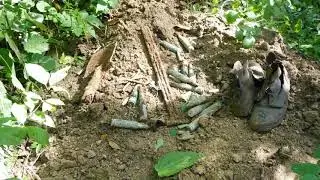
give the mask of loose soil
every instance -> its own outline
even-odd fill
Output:
[[[209,179],[292,179],[296,178],[290,170],[290,165],[294,162],[300,161],[316,162],[311,156],[312,151],[320,141],[320,119],[319,115],[320,97],[320,67],[319,62],[307,60],[291,51],[285,51],[279,38],[271,33],[270,38],[266,35],[258,41],[256,49],[245,50],[232,36],[232,29],[226,28],[223,22],[212,15],[198,12],[190,12],[184,1],[164,0],[157,1],[135,0],[128,0],[122,2],[118,9],[113,12],[108,33],[108,41],[118,41],[118,46],[111,61],[111,65],[104,75],[101,86],[92,105],[81,102],[81,92],[88,81],[78,74],[80,67],[75,67],[61,86],[66,87],[73,98],[56,114],[57,128],[50,130],[52,135],[50,147],[40,158],[38,162],[40,169],[38,173],[42,179],[146,179],[159,179],[153,167],[159,157],[167,152],[177,150],[189,150],[203,153],[205,157],[192,167],[181,172],[177,175],[166,179]],[[169,135],[169,130],[175,127],[161,126],[151,130],[133,130],[114,128],[110,126],[111,119],[115,118],[120,119],[137,120],[138,112],[137,108],[131,105],[122,105],[123,100],[128,97],[136,83],[129,83],[124,90],[127,80],[137,76],[136,80],[143,82],[150,121],[161,120],[170,121],[160,94],[151,84],[157,81],[146,51],[140,28],[145,25],[152,29],[156,42],[162,39],[178,45],[174,27],[180,24],[186,25],[199,30],[189,33],[179,32],[196,42],[194,51],[184,54],[186,60],[193,64],[198,74],[197,79],[200,85],[207,90],[219,89],[219,93],[215,95],[216,99],[223,100],[224,104],[223,108],[215,114],[201,123],[201,127],[191,134],[195,136],[185,142]],[[286,54],[285,63],[291,77],[291,86],[288,111],[284,122],[278,127],[267,133],[262,134],[251,131],[247,124],[247,119],[235,117],[231,112],[230,107],[235,89],[234,78],[229,72],[234,62],[238,60],[242,62],[253,60],[263,64],[269,47],[262,41],[268,42],[271,48],[282,51]],[[160,54],[165,67],[179,64],[175,55],[161,47]],[[177,104],[183,104],[181,95],[188,92],[172,88],[174,98]],[[161,137],[164,141],[164,146],[156,150],[155,143]],[[89,45],[81,45],[89,50],[96,48]],[[182,118],[186,123],[192,120],[186,116]]]

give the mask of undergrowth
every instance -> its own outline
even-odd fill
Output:
[[[97,30],[105,28],[101,20],[110,9],[115,7],[119,0],[94,0],[90,1],[78,0],[53,1],[13,0],[2,0],[0,3],[0,116],[0,149],[5,150],[1,152],[10,152],[14,149],[17,149],[21,143],[27,142],[31,142],[34,149],[38,152],[45,146],[49,144],[49,135],[46,129],[55,127],[56,121],[52,116],[58,107],[64,105],[63,100],[56,96],[52,97],[50,92],[67,91],[57,85],[67,74],[74,57],[68,56],[63,53],[61,57],[51,56],[50,51],[58,49],[63,52],[68,50],[64,48],[72,39],[86,39],[97,38]],[[0,178],[3,178],[0,173]]]
[[[190,1],[189,4],[194,10],[210,9],[213,14],[219,13],[223,14],[228,24],[234,24],[237,28],[236,38],[242,42],[245,48],[249,48],[253,46],[257,37],[261,36],[261,29],[266,28],[274,30],[280,33],[284,38],[285,42],[288,46],[290,48],[297,50],[307,56],[320,60],[320,1],[308,0],[210,0],[203,0],[199,1]]]

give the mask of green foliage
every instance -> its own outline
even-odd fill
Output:
[[[307,163],[296,163],[291,166],[292,171],[298,174],[299,175],[301,180],[316,180],[320,179],[320,160],[319,160],[317,164]],[[319,145],[315,151],[314,150],[313,156],[318,159],[320,159],[320,145]]]
[[[36,142],[37,142],[42,145],[48,145],[49,143],[48,138],[49,140],[49,137],[48,132],[41,128],[28,126],[24,127],[11,127],[3,126],[5,127],[0,127],[0,145],[18,145],[27,137]]]
[[[157,172],[159,177],[164,177],[171,176],[181,171],[182,170],[191,166],[199,160],[202,156],[201,154],[194,152],[188,151],[182,152],[184,151],[173,151],[175,152],[170,152],[166,154],[161,157],[160,158],[154,168]]]
[[[304,0],[300,1],[296,0],[263,0],[259,1],[253,0],[243,1],[245,0],[222,1],[218,2],[216,0],[211,2],[215,12],[219,3],[222,10],[226,9],[225,14],[226,21],[229,23],[234,23],[237,27],[237,31],[236,36],[239,41],[247,41],[246,43],[243,42],[244,47],[248,48],[253,46],[247,44],[254,43],[253,38],[259,37],[261,28],[264,27],[275,29],[284,36],[285,40],[289,47],[297,49],[307,55],[320,59],[320,2],[316,1]],[[247,42],[250,38],[250,43]]]
[[[119,0],[108,0],[86,1],[82,0],[58,1],[41,0],[39,1],[21,0],[17,1],[3,0],[0,6],[0,42],[7,45],[0,49],[0,66],[4,68],[0,72],[0,145],[16,145],[22,142],[24,138],[28,138],[38,144],[36,147],[48,144],[48,135],[45,129],[35,126],[48,127],[55,127],[55,120],[51,117],[51,113],[55,111],[57,106],[62,106],[65,104],[60,99],[47,97],[49,96],[45,94],[39,94],[38,91],[47,92],[46,90],[61,91],[66,91],[62,88],[55,85],[65,78],[70,67],[59,68],[59,63],[62,59],[64,64],[69,62],[73,59],[68,56],[58,59],[45,55],[52,47],[60,48],[64,41],[82,38],[88,39],[92,37],[97,38],[96,30],[101,28],[103,25],[98,16],[108,12],[108,10],[115,7]],[[34,126],[24,126],[29,124],[32,120]]]
[[[156,141],[155,148],[157,150],[163,146],[164,146],[164,140],[161,138],[160,138]]]

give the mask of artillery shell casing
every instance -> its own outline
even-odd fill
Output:
[[[172,52],[176,53],[183,52],[181,51],[183,50],[178,47],[166,41],[160,41],[160,45],[161,45],[166,48]]]
[[[212,98],[208,96],[200,96],[196,94],[192,94],[189,99],[189,100],[185,106],[187,107],[185,108],[191,108],[198,105],[202,104],[210,100]]]
[[[138,98],[138,86],[136,85],[133,89],[130,95],[130,97],[128,101],[128,102],[133,104],[136,105]]]
[[[199,117],[204,116],[210,116],[222,108],[222,102],[220,101],[218,101],[214,103],[202,111],[199,115]]]
[[[191,79],[187,76],[183,74],[182,74],[174,69],[173,68],[169,68],[167,71],[168,75],[171,75],[178,79],[182,82],[190,84],[194,86],[198,86],[198,85],[195,81]]]
[[[193,117],[199,114],[205,109],[213,103],[211,102],[206,102],[208,103],[201,104],[191,108],[192,109],[189,109],[187,113],[189,117]]]
[[[185,62],[184,61],[181,65],[181,69],[180,67],[181,71],[181,73],[185,75],[188,75],[188,64]]]
[[[183,35],[178,34],[177,36],[179,40],[183,46],[187,51],[188,52],[192,52],[190,51],[194,50],[194,48],[190,42],[187,38],[182,36]]]
[[[203,90],[202,87],[194,87],[189,84],[185,83],[182,83],[170,82],[170,86],[181,89],[182,90],[192,91],[197,93],[199,94],[203,94]]]
[[[111,126],[115,127],[131,129],[147,129],[150,127],[146,124],[135,121],[128,120],[116,119],[112,119],[111,124]]]

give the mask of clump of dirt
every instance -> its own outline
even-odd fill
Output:
[[[158,158],[165,153],[174,150],[190,150],[204,153],[204,158],[194,166],[179,173],[172,179],[280,179],[284,177],[295,177],[290,170],[290,163],[297,161],[314,161],[310,155],[313,149],[320,141],[320,118],[319,114],[320,98],[320,63],[306,60],[290,51],[286,54],[285,63],[291,78],[290,102],[286,118],[282,125],[265,134],[260,134],[250,130],[245,119],[236,117],[231,112],[229,106],[233,100],[234,78],[228,73],[235,61],[254,60],[262,65],[270,47],[286,53],[281,46],[271,43],[266,46],[262,38],[258,43],[258,49],[243,50],[240,45],[232,36],[232,30],[225,26],[219,18],[196,12],[191,12],[187,10],[183,1],[177,2],[172,0],[160,1],[130,0],[123,1],[119,8],[114,12],[113,16],[118,23],[110,27],[109,35],[114,36],[118,43],[114,56],[111,61],[112,65],[103,77],[103,82],[97,93],[98,98],[91,104],[81,103],[79,92],[83,83],[82,77],[78,75],[79,68],[75,67],[71,73],[62,85],[68,89],[73,98],[64,108],[57,113],[58,127],[52,130],[51,145],[38,162],[40,167],[39,174],[43,179],[158,179],[153,167]],[[163,126],[153,130],[142,130],[138,131],[114,128],[109,125],[112,118],[133,120],[137,119],[138,113],[136,107],[129,105],[122,106],[123,100],[129,96],[136,83],[130,80],[138,81],[146,89],[145,94],[150,119],[155,120],[159,119],[170,121],[160,93],[154,86],[156,79],[151,64],[148,59],[140,29],[144,24],[152,29],[157,40],[166,40],[179,46],[173,27],[180,24],[191,27],[197,31],[179,32],[196,42],[195,50],[188,54],[184,53],[184,59],[193,64],[196,70],[198,83],[206,89],[219,89],[220,93],[214,96],[224,101],[224,107],[214,115],[202,121],[198,130],[193,132],[194,138],[183,141],[169,135],[171,128]],[[161,58],[166,67],[178,64],[175,54],[161,48]],[[187,91],[172,88],[177,103],[182,103],[181,95]],[[161,138],[164,140],[164,146],[158,150],[154,148],[156,141]],[[186,121],[192,121],[186,116]]]

